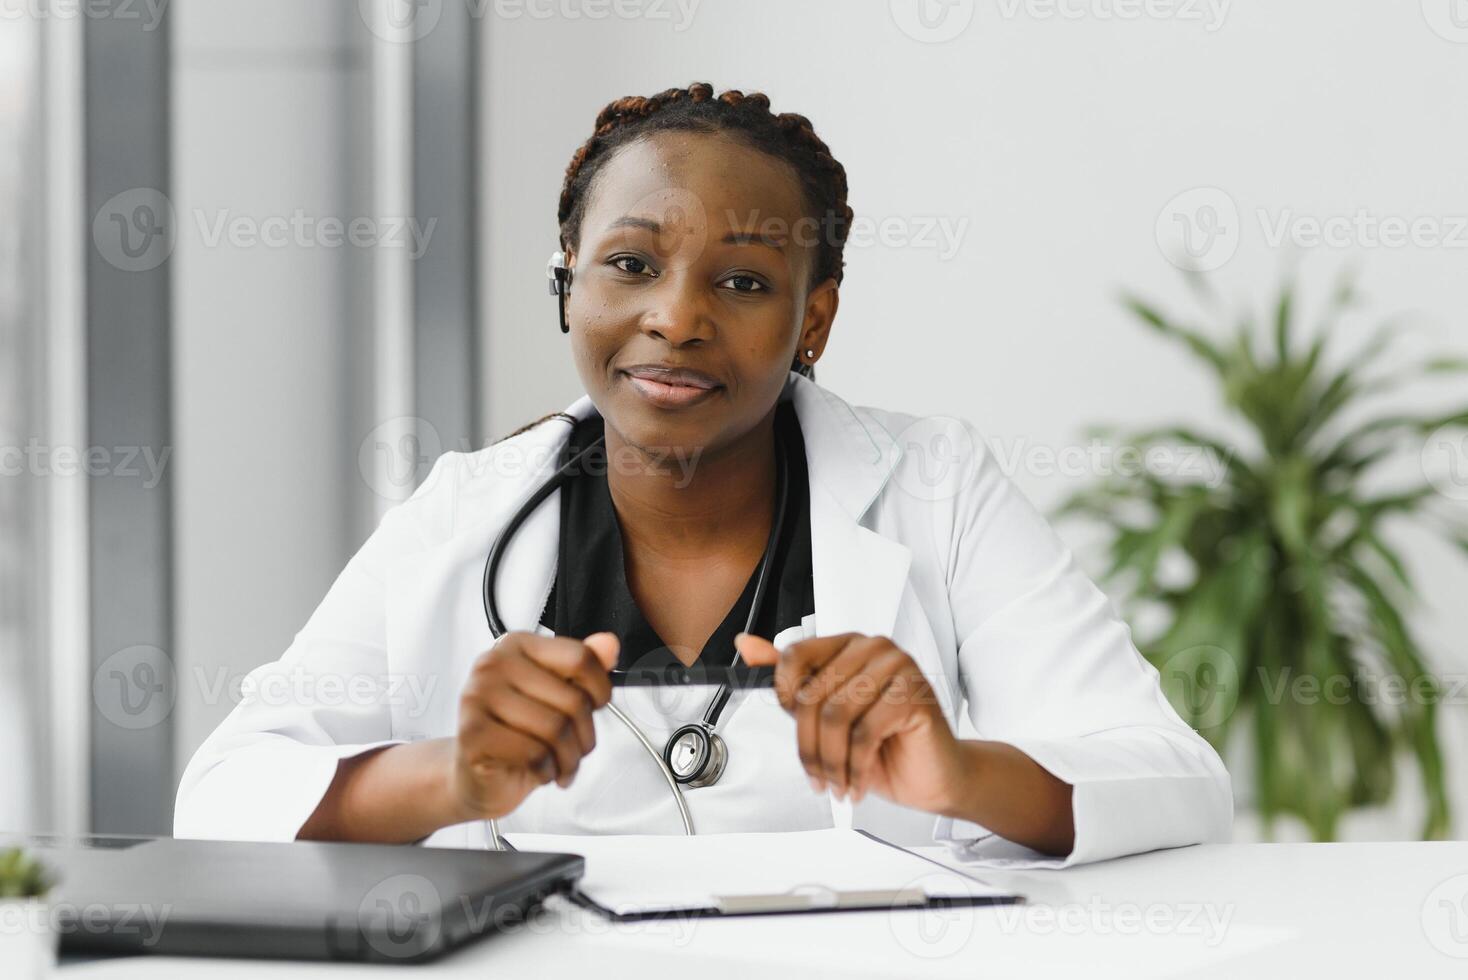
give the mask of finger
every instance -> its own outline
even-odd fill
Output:
[[[593,646],[574,638],[534,636],[534,642],[528,642],[524,648],[525,655],[537,663],[586,690],[597,707],[605,705],[611,696],[611,684],[604,658],[607,654],[609,639],[615,652],[617,641],[614,634],[596,633],[587,638],[593,640]]]
[[[851,675],[832,691],[822,703],[819,714],[818,752],[825,779],[839,796],[847,795],[851,789],[849,762],[853,729],[863,715],[874,705],[879,691],[886,687],[890,679],[911,662],[907,654],[886,641],[882,646],[865,648],[865,662],[849,665]],[[844,658],[863,647],[854,644],[819,675],[845,668]]]
[[[827,787],[820,761],[819,732],[819,712],[825,693],[812,670],[808,668],[793,644],[782,655],[776,674],[776,688],[782,703],[793,715],[796,722],[798,755],[815,791],[824,792]],[[849,634],[843,639],[845,646],[856,642],[856,635]]]
[[[583,688],[540,666],[527,660],[521,670],[514,672],[508,678],[513,687],[571,719],[574,724],[583,756],[595,747],[595,729],[591,714],[595,707],[590,696]]]
[[[814,638],[793,643],[781,653],[776,667],[775,688],[781,704],[788,711],[795,712],[798,704],[799,693],[812,676],[849,644],[865,637],[861,634],[847,633],[834,636]]]
[[[740,632],[733,638],[736,648],[745,662],[752,666],[774,666],[778,661],[781,653],[772,642],[756,635]]]
[[[832,696],[848,679],[856,675],[877,652],[892,647],[886,638],[851,635],[836,653],[798,689],[796,711],[798,749],[803,765],[821,789],[829,788],[840,789],[823,758],[823,717],[828,711],[838,718],[840,705],[830,703]],[[826,739],[835,742],[829,734]]]
[[[501,723],[532,736],[549,746],[554,753],[557,769],[557,782],[563,786],[569,785],[576,775],[582,753],[572,720],[567,716],[528,696],[517,689],[506,685],[495,690],[484,702],[486,709]]]
[[[531,773],[540,785],[552,781],[558,774],[553,749],[539,739],[511,728],[500,722],[477,701],[466,701],[461,708],[461,741],[470,760],[521,769]]]
[[[914,722],[918,704],[912,697],[894,695],[905,687],[901,680],[907,675],[899,672],[890,679],[875,703],[854,724],[851,733],[850,777],[856,802],[864,798],[871,785],[883,745],[888,739],[904,730]]]
[[[606,671],[612,670],[617,665],[620,649],[620,641],[616,634],[608,631],[601,631],[587,636],[582,642],[590,648]]]

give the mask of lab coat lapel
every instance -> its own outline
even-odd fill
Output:
[[[875,422],[861,418],[847,402],[803,376],[791,374],[790,385],[806,448],[810,483],[810,518],[816,631],[823,636],[851,632],[890,637],[907,580],[912,550],[861,525],[860,520],[892,474],[902,450],[896,440]]]

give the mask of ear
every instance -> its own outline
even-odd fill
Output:
[[[809,291],[807,296],[797,355],[803,357],[807,349],[814,351],[814,359],[819,359],[826,344],[839,304],[839,287],[835,278],[829,278]]]

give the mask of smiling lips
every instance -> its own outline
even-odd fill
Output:
[[[641,395],[656,406],[668,408],[684,407],[703,401],[711,396],[723,386],[711,376],[696,370],[659,365],[638,365],[624,371],[632,385]]]

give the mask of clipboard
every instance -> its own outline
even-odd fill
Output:
[[[777,891],[754,891],[725,894],[711,893],[705,901],[670,904],[647,903],[646,907],[625,911],[593,897],[576,884],[563,894],[568,900],[613,922],[629,922],[692,918],[829,913],[907,909],[913,910],[1024,904],[1025,900],[1021,895],[995,891],[979,879],[886,840],[866,830],[855,829],[848,832],[904,854],[914,862],[913,868],[929,866],[949,879],[972,882],[974,887],[969,894],[932,894],[911,882],[892,888],[832,888],[815,882]],[[767,835],[727,835],[733,837],[765,836],[786,838],[792,835],[773,834]],[[704,839],[717,842],[718,834]],[[595,857],[587,857],[589,866]]]

